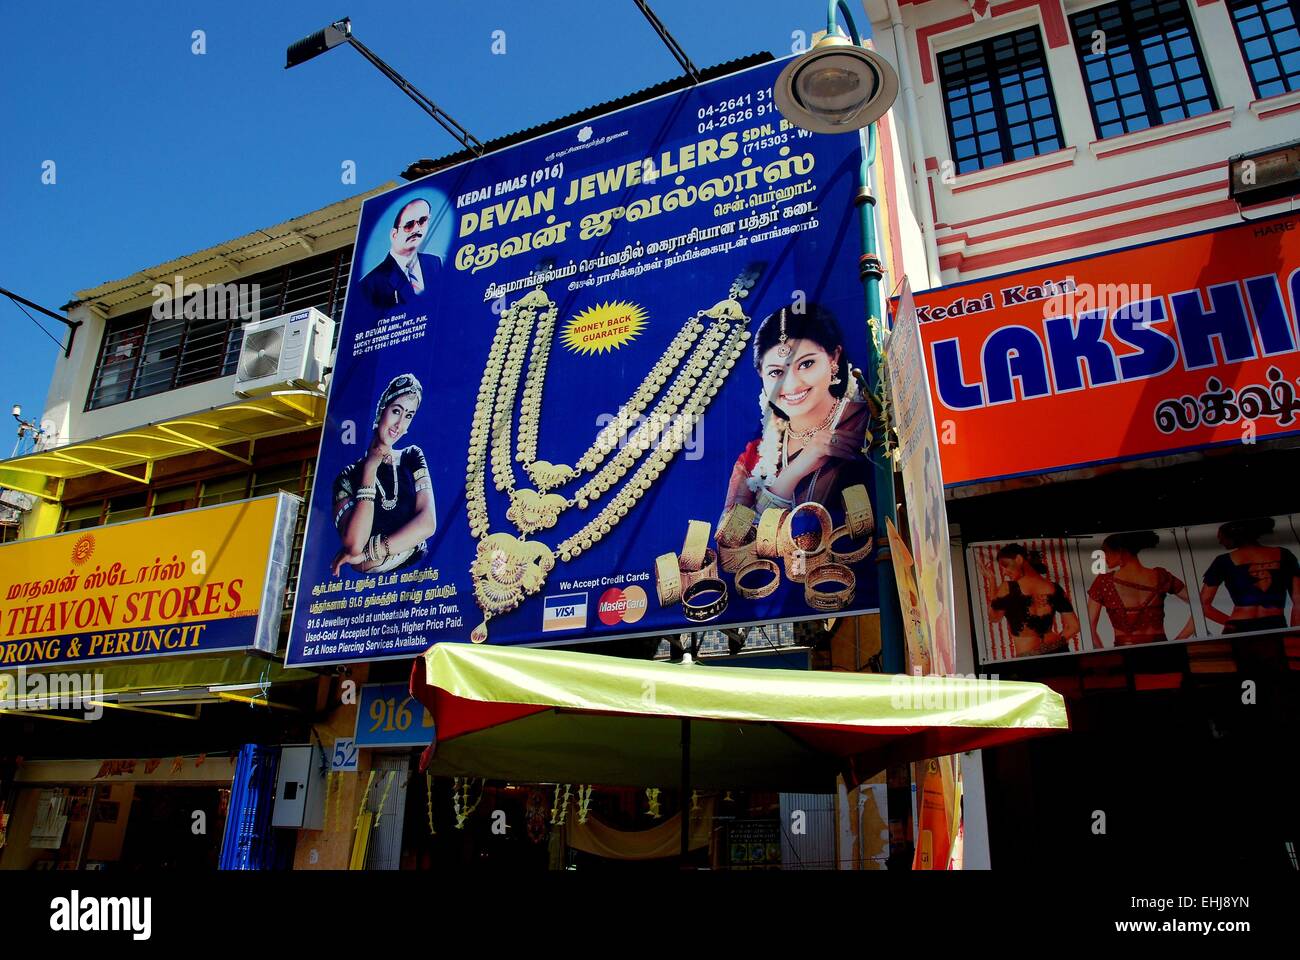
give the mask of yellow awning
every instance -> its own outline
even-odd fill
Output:
[[[53,703],[71,694],[84,695],[107,705],[161,706],[213,702],[257,702],[274,707],[273,689],[286,684],[316,680],[315,671],[285,668],[279,661],[254,654],[235,652],[206,657],[162,657],[124,662],[57,664],[27,671],[23,689],[12,685],[18,681],[12,676],[4,678],[11,686],[0,690],[1,713],[58,709]],[[37,674],[59,674],[47,685],[34,678]],[[78,688],[71,678],[80,676],[84,684]],[[85,678],[95,676],[93,687]]]
[[[317,427],[324,421],[325,395],[309,390],[283,390],[135,427],[116,433],[0,461],[0,486],[55,502],[62,499],[64,480],[104,472],[148,485],[155,461],[205,450],[216,452],[246,465],[250,459],[223,448],[230,445]]]

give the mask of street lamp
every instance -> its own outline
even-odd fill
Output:
[[[484,145],[417,88],[352,35],[350,19],[345,17],[287,47],[285,70],[299,65],[345,43],[350,45],[394,83],[465,147],[480,157],[485,151]]]
[[[891,106],[898,93],[898,77],[891,65],[878,54],[863,47],[851,12],[844,0],[828,0],[827,35],[809,51],[791,61],[781,73],[772,92],[780,114],[797,126],[820,133],[866,132],[866,142],[861,151],[855,204],[859,211],[861,250],[858,273],[864,287],[868,324],[868,359],[863,379],[877,414],[881,411],[880,354],[876,338],[878,329],[883,333],[881,283],[883,271],[876,244],[875,199],[870,187],[869,170],[875,159],[876,141],[875,123]],[[877,455],[872,458],[876,496],[876,550],[883,670],[890,673],[904,673],[902,621],[885,522],[896,519],[893,470],[891,459]],[[836,13],[843,15],[850,35],[848,40],[840,33]],[[879,422],[879,436],[884,437],[889,423]]]

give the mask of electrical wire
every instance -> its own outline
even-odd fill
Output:
[[[7,298],[22,312],[57,346],[63,350],[63,344],[58,340],[31,314],[15,299],[11,295]]]

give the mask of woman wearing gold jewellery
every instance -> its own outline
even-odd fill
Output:
[[[753,508],[758,516],[770,508],[789,509],[800,503],[814,502],[838,508],[844,488],[869,482],[869,467],[861,449],[869,418],[869,406],[856,395],[839,325],[829,310],[809,302],[801,309],[786,306],[764,319],[754,338],[754,364],[762,383],[759,399],[763,417],[761,437],[750,442],[734,465],[724,508],[740,503]]]
[[[425,555],[427,538],[433,535],[436,526],[434,500],[427,463],[420,447],[412,445],[399,449],[394,445],[405,435],[422,400],[422,387],[412,373],[394,377],[382,394],[376,408],[371,440],[366,455],[340,472],[333,484],[334,517],[343,544],[332,563],[332,575],[337,577],[346,565],[359,572],[383,572],[418,563]]]

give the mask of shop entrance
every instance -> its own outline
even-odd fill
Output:
[[[120,858],[113,868],[124,870],[217,870],[230,790],[211,786],[192,787],[137,785],[134,789]]]

